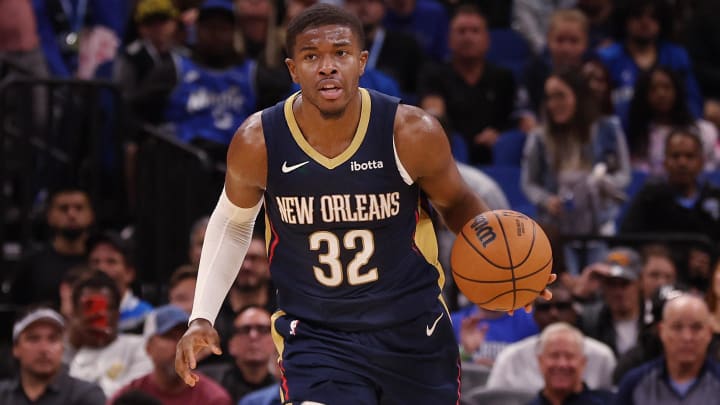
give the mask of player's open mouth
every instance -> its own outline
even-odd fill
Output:
[[[326,99],[333,100],[339,98],[342,92],[342,88],[336,85],[332,84],[324,84],[319,89],[320,94]]]

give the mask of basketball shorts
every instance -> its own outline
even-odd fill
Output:
[[[437,405],[458,404],[460,392],[460,369],[458,349],[449,315],[439,300],[436,307],[412,320],[392,327],[362,332],[347,332],[325,328],[321,325],[296,319],[291,315],[278,310],[273,316],[273,338],[280,354],[279,364],[282,372],[281,395],[284,404],[300,405],[304,402],[331,405],[394,405],[417,404]]]

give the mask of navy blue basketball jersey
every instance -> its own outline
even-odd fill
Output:
[[[405,181],[396,160],[393,131],[398,99],[361,88],[362,104],[359,124],[353,139],[346,150],[334,158],[327,158],[313,149],[301,133],[293,113],[292,104],[297,94],[261,113],[267,152],[268,171],[265,198],[267,240],[271,274],[278,293],[278,307],[292,316],[343,330],[364,330],[378,328],[412,319],[437,304],[444,279],[437,258],[437,243],[425,204],[418,186]]]

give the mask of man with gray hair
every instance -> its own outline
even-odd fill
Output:
[[[616,403],[624,405],[645,404],[665,405],[686,404],[702,404],[717,403],[720,392],[720,365],[708,356],[708,350],[712,337],[712,331],[709,323],[710,313],[706,304],[702,299],[696,296],[685,294],[668,301],[664,306],[662,320],[658,327],[665,355],[632,370],[620,381]]]
[[[541,333],[536,348],[539,366],[545,381],[545,385],[530,405],[541,405],[549,404],[558,405],[596,405],[611,403],[613,395],[611,392],[603,390],[590,390],[583,381],[582,377],[587,361],[584,352],[584,335],[577,329],[566,322],[560,322],[547,326]]]

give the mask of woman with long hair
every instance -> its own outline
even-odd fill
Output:
[[[706,170],[713,170],[718,167],[718,154],[717,150],[718,132],[714,125],[704,119],[696,119],[691,113],[686,100],[685,87],[676,72],[663,66],[655,66],[639,77],[634,92],[634,97],[630,106],[628,121],[628,141],[630,149],[631,163],[634,169],[641,170],[653,175],[658,175],[664,173],[663,165],[665,140],[670,132],[675,129],[682,128],[692,131],[699,135],[703,143]]]
[[[538,207],[538,220],[553,232],[561,234],[613,234],[620,199],[630,179],[630,167],[625,137],[617,120],[599,114],[597,101],[585,78],[577,69],[552,73],[545,82],[544,125],[529,136],[526,144],[522,167],[521,186],[528,199]],[[565,250],[566,265],[571,273],[577,273],[584,263],[577,262],[578,255]],[[586,261],[599,260],[605,249],[598,248],[586,253]]]

